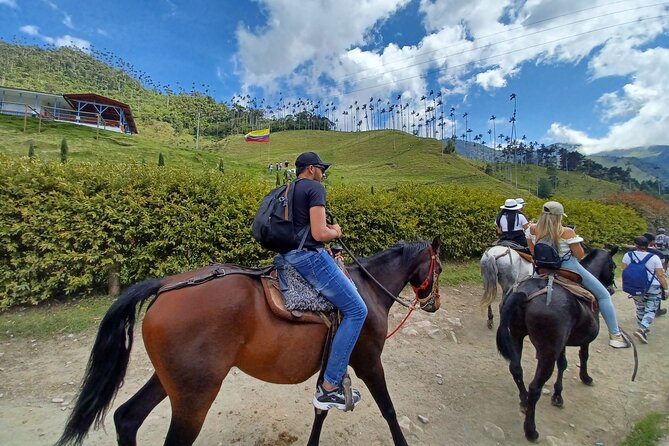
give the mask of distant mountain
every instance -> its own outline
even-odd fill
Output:
[[[669,145],[658,145],[654,146],[639,147],[601,152],[587,157],[599,163],[608,168],[615,166],[625,169],[629,166],[633,177],[640,181],[652,179],[659,179],[664,183],[669,185]]]
[[[630,168],[631,176],[639,181],[659,179],[669,187],[669,145],[658,145],[656,146],[640,147],[602,152],[592,155],[586,155],[587,158],[598,163],[607,168],[616,166],[625,169]],[[461,155],[476,160],[489,162],[495,159],[493,149],[485,145],[470,141],[456,140],[456,152]],[[556,149],[556,154],[564,149],[570,152],[581,151],[581,145],[568,143],[555,143],[548,146]],[[496,153],[498,160],[501,156],[501,151],[497,150]]]

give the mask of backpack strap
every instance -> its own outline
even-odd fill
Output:
[[[633,251],[631,254],[636,259],[635,263],[639,263],[643,265],[648,272],[652,274],[651,278],[648,281],[648,283],[646,291],[652,284],[652,283],[656,278],[656,272],[650,270],[646,267],[646,263],[652,258],[654,254],[652,253],[648,253],[643,259],[639,259]]]

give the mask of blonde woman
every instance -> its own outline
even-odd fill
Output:
[[[583,287],[593,293],[597,299],[600,312],[608,328],[609,334],[609,345],[614,348],[625,348],[630,346],[622,334],[617,321],[616,311],[613,305],[610,294],[600,281],[582,266],[579,261],[586,255],[581,243],[583,239],[575,233],[574,229],[562,225],[562,218],[567,216],[561,203],[554,201],[549,201],[543,205],[543,209],[536,224],[531,226],[529,230],[528,245],[533,253],[535,241],[540,239],[547,235],[554,240],[560,255],[565,259],[562,264],[562,268],[575,272],[581,276]]]

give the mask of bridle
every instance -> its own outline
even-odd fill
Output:
[[[428,245],[431,257],[430,268],[428,275],[422,284],[418,287],[412,286],[416,295],[416,299],[412,302],[395,295],[389,291],[362,265],[354,254],[350,250],[343,239],[339,238],[338,241],[353,260],[360,268],[385,294],[389,296],[395,301],[407,308],[414,309],[417,301],[419,301],[421,310],[427,308],[431,305],[435,305],[435,300],[439,298],[438,275],[436,271],[437,253],[434,252],[431,245]],[[429,295],[421,299],[418,292],[426,289],[429,284],[430,278],[432,278],[432,288]],[[437,285],[435,293],[435,282]]]
[[[429,247],[431,259],[428,273],[424,281],[417,287],[412,284],[415,295],[414,306],[416,301],[418,301],[422,310],[429,306],[434,306],[436,299],[440,299],[440,294],[438,282],[439,274],[436,267],[437,263],[437,253],[435,253],[431,245],[428,245]],[[431,282],[432,286],[428,295],[424,297],[420,298],[420,291],[426,290]]]

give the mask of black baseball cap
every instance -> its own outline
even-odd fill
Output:
[[[327,163],[321,160],[318,154],[314,152],[304,152],[298,156],[295,162],[295,167],[305,167],[311,165],[321,166],[325,171],[332,163]]]

